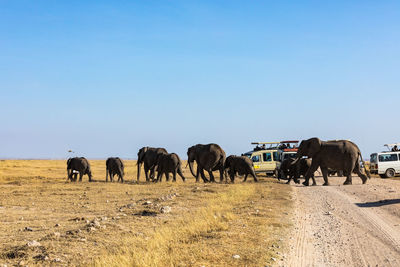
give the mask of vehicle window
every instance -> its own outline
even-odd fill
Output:
[[[379,161],[382,162],[393,161],[397,161],[398,159],[398,155],[396,154],[381,154],[383,155],[379,155]]]
[[[377,154],[371,154],[370,158],[370,162],[372,162],[376,163],[377,161]]]
[[[254,156],[250,159],[254,162],[260,162],[260,156],[258,155]]]
[[[272,161],[272,157],[271,153],[263,153],[263,161]]]
[[[276,151],[274,152],[273,153],[273,159],[274,161],[278,161],[279,160],[278,156],[278,152]]]

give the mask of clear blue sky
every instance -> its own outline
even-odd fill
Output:
[[[67,150],[72,149],[79,155],[95,158],[114,156],[135,158],[138,149],[143,146],[161,146],[186,158],[186,148],[192,144],[216,142],[222,146],[228,154],[237,154],[249,150],[251,141],[272,141],[286,139],[303,139],[316,136],[322,139],[351,139],[359,145],[366,159],[371,152],[382,150],[385,142],[400,142],[400,2],[394,1],[183,1],[72,1],[0,1],[0,158],[63,158],[68,156]]]

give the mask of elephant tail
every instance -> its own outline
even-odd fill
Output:
[[[359,156],[361,161],[363,165],[364,170],[369,180],[371,177],[370,172],[368,171],[365,165],[365,163],[363,159],[360,150],[359,152]]]

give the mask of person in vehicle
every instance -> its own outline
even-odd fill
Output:
[[[395,151],[399,151],[398,147],[397,146],[396,144],[392,149],[393,153]]]
[[[261,150],[265,150],[266,149],[266,145],[264,143],[261,148],[263,149]]]

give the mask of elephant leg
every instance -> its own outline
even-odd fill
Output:
[[[222,168],[219,170],[220,174],[220,182],[222,183],[225,179],[224,180],[225,176],[224,169]]]
[[[149,172],[148,174],[149,169],[146,163],[144,165],[144,171],[146,179],[146,182],[149,182]]]
[[[73,181],[76,182],[78,178],[77,177],[77,173],[76,173],[74,174],[73,175]]]
[[[253,177],[254,181],[254,182],[258,182],[258,180],[253,170],[252,172],[251,170],[250,175]]]
[[[345,179],[344,185],[351,185],[352,183],[352,176],[351,172],[348,172],[346,176],[347,176],[346,181]]]
[[[359,165],[358,167],[356,167],[354,171],[355,171],[357,175],[361,178],[362,182],[362,184],[365,184],[367,182],[368,178],[365,174],[361,172]]]
[[[318,160],[314,160],[313,158],[313,160],[310,167],[307,171],[304,177],[305,178],[305,182],[304,180],[303,185],[308,186],[309,184],[309,180],[310,178],[318,168],[319,167],[319,163],[315,162]]]
[[[173,173],[173,182],[176,182],[176,175],[177,173],[176,168]]]
[[[215,180],[214,176],[212,172],[212,170],[206,172],[210,173],[209,174],[210,178],[210,182],[215,182]]]
[[[161,182],[162,180],[162,174],[164,174],[160,171],[158,171],[157,175],[157,179],[156,177],[155,182]]]
[[[208,182],[209,182],[209,181],[206,177],[204,173],[204,171],[202,168],[200,171],[200,174],[202,178],[205,183]]]
[[[79,182],[82,182],[83,173],[81,171],[79,174]]]
[[[169,181],[169,172],[165,172],[166,180],[167,181]]]
[[[153,180],[154,180],[155,176],[155,169],[154,165],[151,169],[150,167],[150,179]]]
[[[311,176],[313,183],[312,185],[314,186],[318,185],[317,184],[313,173]]]
[[[230,172],[230,178],[232,183],[234,183],[235,177],[235,172],[231,171]]]
[[[244,182],[246,182],[248,175],[248,173],[246,173],[244,178],[243,181]]]
[[[114,174],[115,173],[111,173],[110,176],[110,181],[113,182]]]
[[[320,169],[322,170],[321,171],[323,176],[324,182],[323,186],[328,186],[330,185],[328,179],[328,169],[324,167]]]

